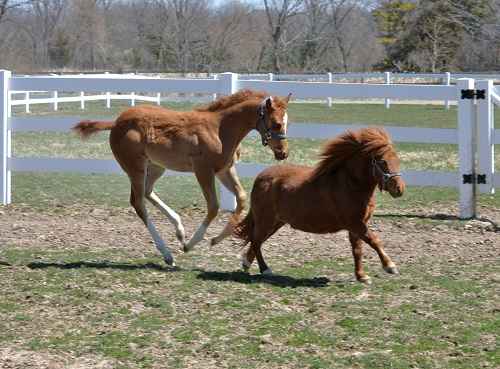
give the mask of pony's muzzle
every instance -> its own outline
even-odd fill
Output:
[[[405,188],[405,184],[403,180],[402,181],[400,177],[395,177],[391,179],[387,185],[387,189],[390,194],[393,198],[397,198],[402,196],[404,193]]]

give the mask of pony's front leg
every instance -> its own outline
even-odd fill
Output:
[[[364,225],[361,232],[359,232],[360,238],[373,248],[377,253],[379,257],[384,270],[388,273],[393,274],[400,274],[395,264],[389,256],[385,253],[382,242],[376,234],[370,230]]]
[[[355,268],[355,275],[357,280],[362,283],[371,284],[371,278],[364,272],[362,263],[363,255],[363,247],[361,239],[355,234],[349,231],[349,238],[352,248],[352,252],[354,260]]]
[[[225,238],[229,236],[233,233],[234,227],[240,222],[241,214],[244,210],[247,196],[241,184],[237,175],[235,167],[231,166],[228,170],[218,173],[217,176],[223,185],[232,193],[236,196],[237,205],[235,210],[226,224],[224,228],[218,236],[214,237],[211,241],[211,245],[214,245],[220,242]]]
[[[219,206],[216,194],[215,183],[215,177],[212,170],[201,163],[197,165],[195,164],[195,175],[200,185],[207,203],[207,214],[205,218],[188,242],[184,246],[183,251],[187,252],[193,249],[195,245],[202,240],[210,224],[217,215]]]

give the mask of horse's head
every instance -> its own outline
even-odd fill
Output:
[[[396,152],[392,149],[386,152],[380,157],[372,157],[371,166],[372,164],[372,173],[378,184],[380,190],[389,192],[390,195],[395,198],[402,196],[405,189],[405,183],[401,177],[400,168],[400,161]]]
[[[259,116],[257,124],[257,129],[261,135],[262,143],[265,146],[269,145],[273,152],[277,160],[285,160],[288,156],[288,143],[286,133],[287,133],[288,119],[287,108],[291,93],[285,99],[269,96],[262,102],[259,108]]]

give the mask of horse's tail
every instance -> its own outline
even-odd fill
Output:
[[[245,218],[236,225],[233,231],[234,236],[243,240],[245,245],[251,241],[254,230],[255,225],[251,207],[248,213]]]
[[[72,130],[79,134],[82,139],[86,139],[93,134],[103,130],[111,130],[115,125],[115,121],[94,121],[86,120],[80,122],[73,127]]]

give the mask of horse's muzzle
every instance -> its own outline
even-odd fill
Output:
[[[288,156],[288,152],[284,151],[274,151],[275,159],[278,160],[285,160]]]

